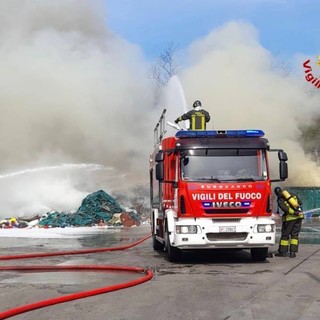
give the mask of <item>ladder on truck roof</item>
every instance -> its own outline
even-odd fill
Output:
[[[165,109],[164,109],[161,115],[159,120],[156,125],[154,129],[154,147],[155,147],[160,144],[164,136],[167,131],[165,129],[165,115],[167,110]]]

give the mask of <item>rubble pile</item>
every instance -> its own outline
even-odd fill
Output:
[[[104,191],[100,190],[88,195],[84,200],[83,198],[81,205],[76,212],[72,213],[58,212],[50,212],[32,221],[28,222],[21,219],[11,218],[7,220],[15,219],[15,224],[7,224],[3,223],[3,227],[27,227],[32,225],[32,227],[36,226],[43,227],[66,227],[97,226],[123,226],[128,227],[140,225],[140,220],[138,214],[133,211],[129,211],[121,205],[113,198]]]

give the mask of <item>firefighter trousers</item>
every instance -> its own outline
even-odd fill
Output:
[[[290,252],[298,252],[299,240],[299,235],[301,228],[302,223],[302,219],[294,219],[296,220],[287,221],[283,221],[282,225],[280,242],[278,251],[281,253],[287,253],[290,246]]]

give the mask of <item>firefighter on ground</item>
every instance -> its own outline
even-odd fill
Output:
[[[206,123],[210,121],[210,116],[208,112],[206,110],[202,109],[201,102],[197,99],[193,104],[193,109],[177,118],[174,123],[177,123],[183,120],[189,120],[190,122],[190,130],[206,130]]]
[[[281,236],[278,251],[275,256],[283,257],[287,256],[288,250],[290,253],[289,257],[293,258],[296,257],[296,253],[298,252],[299,240],[299,235],[301,228],[302,221],[304,217],[301,207],[302,203],[298,196],[294,194],[289,195],[289,191],[283,190],[279,187],[275,187],[274,191],[277,196],[277,200],[278,208],[277,213],[279,213],[279,207],[283,212],[282,219],[282,223]]]

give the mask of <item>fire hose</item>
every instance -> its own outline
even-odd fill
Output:
[[[19,314],[57,304],[101,294],[127,288],[143,283],[152,279],[153,275],[153,270],[130,266],[93,265],[68,265],[64,266],[46,265],[40,265],[38,266],[0,266],[0,271],[38,271],[42,272],[47,271],[114,271],[133,272],[141,274],[145,274],[142,277],[126,282],[94,289],[52,298],[20,306],[0,312],[0,319],[5,319]],[[151,236],[149,235],[133,243],[125,246],[100,248],[86,250],[64,251],[59,252],[37,253],[14,255],[0,256],[0,260],[26,259],[31,258],[37,258],[64,255],[70,255],[94,253],[121,250],[125,250],[133,247],[148,239]]]

